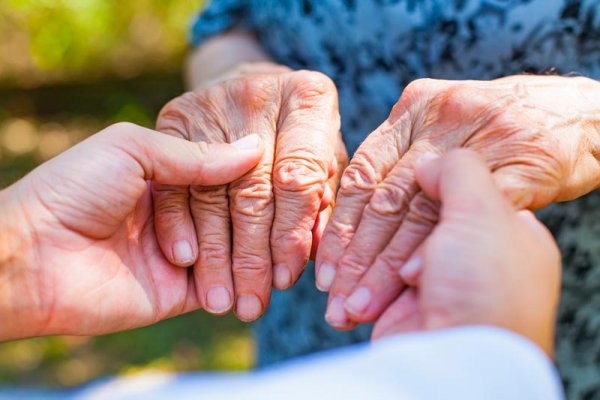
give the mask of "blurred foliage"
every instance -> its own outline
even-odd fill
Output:
[[[183,91],[180,74],[181,63],[186,47],[186,35],[190,19],[201,6],[201,1],[171,0],[0,0],[0,188],[12,183],[36,166],[111,123],[122,120],[152,127],[158,110],[170,99]],[[173,371],[216,369],[248,369],[254,362],[254,345],[248,327],[230,317],[218,318],[197,312],[162,322],[154,326],[101,337],[61,337],[39,338],[0,344],[0,384],[73,386],[107,374],[127,374],[150,369]]]
[[[75,337],[71,336],[40,338],[17,341],[0,345],[0,382],[23,385],[35,384],[56,387],[66,387],[81,384],[98,377],[108,374],[131,374],[151,370],[167,371],[232,370],[248,369],[251,365],[254,355],[253,343],[246,329],[231,317],[214,317],[198,312],[165,321],[150,327],[99,337]]]
[[[75,79],[89,80],[99,78],[110,74],[122,77],[132,77],[151,70],[163,71],[176,69],[186,47],[186,36],[191,16],[200,8],[202,0],[142,0],[130,1],[108,0],[0,0],[0,81],[31,87],[36,85]]]

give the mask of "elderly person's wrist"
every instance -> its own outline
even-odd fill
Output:
[[[221,35],[208,39],[192,52],[188,58],[185,69],[188,88],[194,90],[204,87],[210,82],[220,82],[231,71],[246,63],[252,64],[257,63],[270,63],[271,57],[261,46],[252,32],[238,29],[234,29]]]
[[[556,121],[552,121],[553,115],[549,114],[549,125],[556,127],[556,131],[561,133],[570,132],[572,137],[563,137],[555,136],[558,141],[570,144],[571,149],[563,148],[569,153],[553,155],[558,159],[570,160],[571,170],[564,174],[563,181],[555,201],[564,201],[573,200],[590,192],[600,187],[600,82],[590,78],[582,77],[557,77],[556,80],[563,80],[565,98],[555,100],[563,106],[561,114],[556,116]],[[566,130],[562,125],[567,124]]]
[[[600,162],[600,81],[588,78],[577,78],[577,82],[585,102],[589,102],[592,110],[582,115],[582,119],[581,124],[588,137],[585,143],[589,155],[599,162]],[[600,173],[595,177],[596,185],[593,189],[600,187]]]
[[[34,235],[31,230],[30,220],[31,216],[25,213],[17,194],[19,186],[15,185],[0,192],[0,326],[0,341],[39,335],[43,334],[43,316],[41,311],[45,307],[41,304],[40,287],[36,283],[40,280],[33,262],[35,257],[33,250]]]
[[[225,70],[220,74],[212,79],[203,82],[193,90],[202,90],[220,83],[223,82],[234,79],[238,79],[253,75],[277,75],[291,71],[291,68],[269,61],[249,61],[240,63],[229,69]]]

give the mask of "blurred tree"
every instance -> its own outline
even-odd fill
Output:
[[[0,6],[0,83],[22,86],[34,86],[71,80],[88,80],[101,78],[107,75],[129,78],[151,71],[172,71],[178,67],[186,47],[186,36],[190,17],[201,8],[203,0],[142,0],[130,1],[108,0],[1,0]]]

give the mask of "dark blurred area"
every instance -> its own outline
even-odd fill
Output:
[[[146,0],[127,2],[112,0],[2,0],[0,4],[0,188],[9,185],[35,167],[93,133],[114,122],[129,121],[152,128],[158,111],[169,100],[182,92],[181,66],[187,47],[187,30],[192,18],[202,7],[202,1]],[[40,338],[0,344],[0,384],[71,386],[108,374],[126,374],[151,369],[178,371],[205,369],[247,369],[254,363],[254,345],[247,327],[231,318],[216,318],[197,312],[142,329],[100,337],[62,337]]]

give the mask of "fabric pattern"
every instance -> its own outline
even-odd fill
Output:
[[[191,40],[196,46],[206,38],[235,26],[243,26],[253,30],[268,53],[277,61],[293,68],[305,68],[323,72],[332,78],[338,86],[344,138],[351,154],[377,125],[383,121],[407,84],[416,78],[427,77],[445,79],[490,79],[524,72],[539,73],[579,74],[600,80],[600,1],[592,0],[213,0],[193,25]],[[557,361],[570,399],[600,399],[600,193],[592,193],[584,198],[565,204],[555,204],[539,214],[553,231],[564,254],[563,294],[558,324]],[[325,297],[314,290],[314,274],[311,266],[296,288],[288,291],[276,293],[269,311],[256,325],[259,348],[259,361],[262,365],[309,352],[368,338],[368,328],[346,333],[333,332],[323,321]]]

